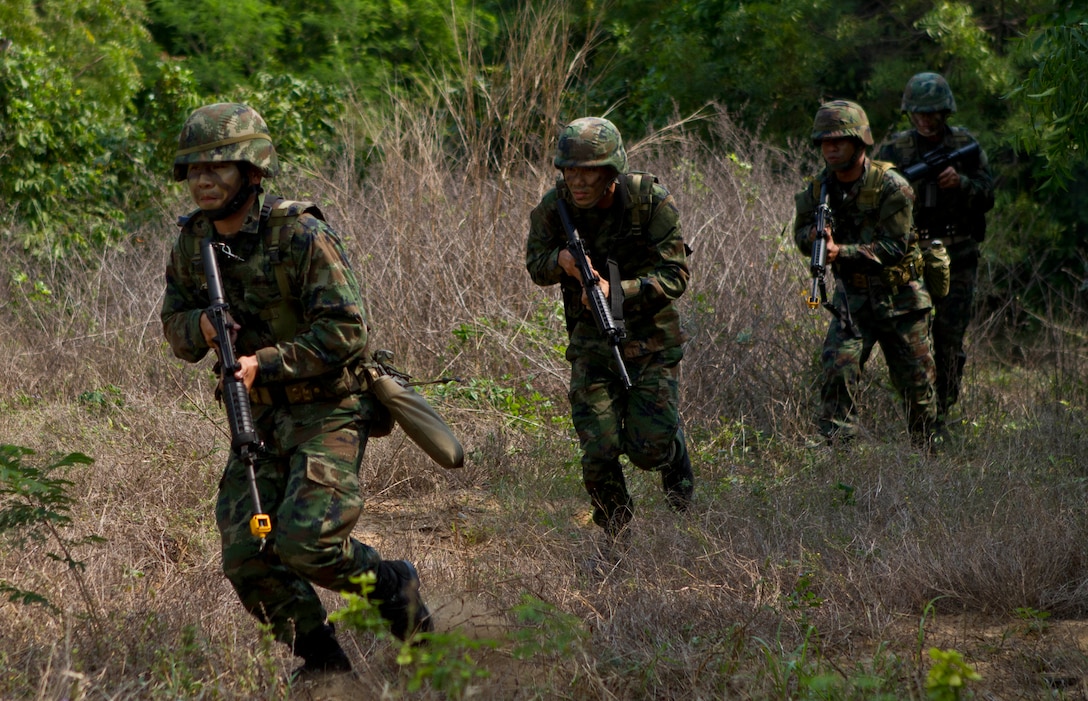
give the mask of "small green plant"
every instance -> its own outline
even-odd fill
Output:
[[[527,593],[523,593],[519,604],[513,608],[513,612],[521,626],[512,636],[515,642],[514,656],[519,659],[537,658],[542,655],[566,657],[574,653],[589,636],[581,620],[576,616],[560,611],[555,607]]]
[[[344,591],[341,595],[347,603],[345,607],[329,614],[329,621],[336,623],[340,623],[357,631],[371,633],[377,636],[392,637],[387,629],[388,624],[381,618],[376,605],[369,600],[369,594],[373,592],[376,584],[376,572],[370,571],[351,579],[353,583],[359,586],[359,594]]]
[[[412,669],[412,676],[407,685],[409,693],[420,690],[425,682],[435,689],[445,694],[448,698],[459,699],[468,697],[471,684],[474,680],[487,678],[490,674],[487,669],[479,666],[471,653],[484,649],[499,648],[500,640],[487,638],[473,640],[457,630],[446,632],[427,633],[427,645],[414,647],[405,643],[397,659],[398,664]]]
[[[815,573],[811,571],[803,571],[799,575],[792,591],[782,593],[784,609],[798,613],[798,624],[807,627],[809,620],[809,612],[822,606],[825,600],[816,593]]]
[[[932,646],[929,650],[929,656],[933,663],[928,673],[926,682],[927,698],[933,701],[957,701],[965,690],[967,682],[982,680],[981,675],[965,662],[961,654],[954,650],[942,650]]]
[[[409,692],[419,691],[425,682],[449,698],[460,699],[465,697],[473,680],[488,677],[488,669],[480,668],[472,656],[473,651],[497,648],[501,642],[493,639],[471,639],[457,631],[417,634],[413,639],[402,643],[397,658],[397,664],[412,672],[406,686]],[[376,605],[368,599],[376,583],[376,573],[368,572],[351,580],[360,587],[360,593],[341,593],[348,605],[328,615],[330,620],[358,631],[370,633],[382,639],[392,639],[387,622],[382,619]]]
[[[113,408],[122,408],[124,405],[124,400],[121,389],[113,384],[109,384],[104,387],[85,391],[80,394],[78,398],[81,404],[91,409],[105,410]]]
[[[1052,615],[1048,612],[1037,610],[1031,607],[1019,607],[1014,609],[1013,613],[1018,619],[1024,623],[1023,630],[1023,634],[1034,635],[1040,635],[1048,631],[1049,625],[1047,620]]]
[[[154,667],[155,675],[174,698],[196,698],[202,695],[205,690],[205,684],[201,679],[203,669],[210,666],[202,641],[198,637],[196,627],[187,624],[181,631],[181,638],[176,645],[156,649]]]
[[[53,476],[56,471],[72,466],[93,464],[93,459],[81,453],[71,453],[42,468],[25,463],[24,459],[35,455],[35,451],[28,448],[11,445],[0,445],[0,536],[19,548],[31,541],[54,543],[59,551],[46,553],[50,558],[64,563],[75,579],[92,620],[97,624],[96,607],[82,575],[85,563],[76,559],[73,553],[77,547],[87,544],[104,542],[103,538],[93,535],[72,539],[61,531],[72,523],[70,512],[74,500],[67,492],[72,483],[64,478]],[[8,596],[9,601],[41,605],[55,613],[59,609],[45,596],[36,592],[24,590],[0,579],[0,592]]]

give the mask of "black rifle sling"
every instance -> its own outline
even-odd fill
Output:
[[[620,275],[619,266],[613,251],[609,256],[607,262],[609,278],[610,295],[613,319],[622,337],[625,332],[625,324],[623,316],[624,293],[622,287],[622,281]]]

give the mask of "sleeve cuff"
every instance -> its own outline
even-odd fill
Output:
[[[255,354],[258,364],[258,383],[266,383],[282,380],[282,371],[283,365],[281,355],[278,349],[274,346],[270,346],[264,348],[258,349]]]

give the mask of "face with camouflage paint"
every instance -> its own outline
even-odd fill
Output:
[[[820,141],[821,154],[828,168],[835,173],[844,173],[857,165],[861,145],[858,139],[850,137],[842,138],[825,138]]]
[[[244,178],[243,170],[239,166],[239,162],[221,162],[193,163],[188,166],[187,180],[192,197],[197,206],[206,211],[222,209],[238,192],[242,186]]]
[[[910,112],[909,117],[912,124],[921,136],[929,140],[935,141],[940,139],[943,135],[948,112],[944,111],[937,112]]]
[[[580,208],[587,209],[596,206],[607,206],[611,204],[611,197],[615,184],[614,169],[607,166],[598,166],[594,167],[568,167],[562,169],[563,176],[576,206]]]

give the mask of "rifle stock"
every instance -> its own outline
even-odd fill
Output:
[[[271,531],[271,521],[269,516],[263,513],[256,484],[254,466],[257,452],[262,448],[254,423],[249,395],[244,383],[236,378],[235,374],[240,368],[231,339],[228,311],[229,307],[224,298],[222,282],[215,250],[210,237],[201,241],[201,255],[207,283],[210,306],[204,312],[216,331],[215,342],[220,363],[220,375],[222,390],[222,399],[227,412],[231,435],[231,448],[245,464],[255,513],[250,520],[250,530],[253,535],[260,538],[262,550],[266,537]]]
[[[575,260],[582,278],[582,285],[585,290],[589,303],[589,309],[599,332],[608,340],[617,369],[626,390],[630,389],[632,384],[621,353],[621,346],[626,333],[615,321],[600,285],[600,280],[593,270],[583,241],[574,226],[565,201],[561,197],[557,203],[561,221],[567,236],[568,248]]]

